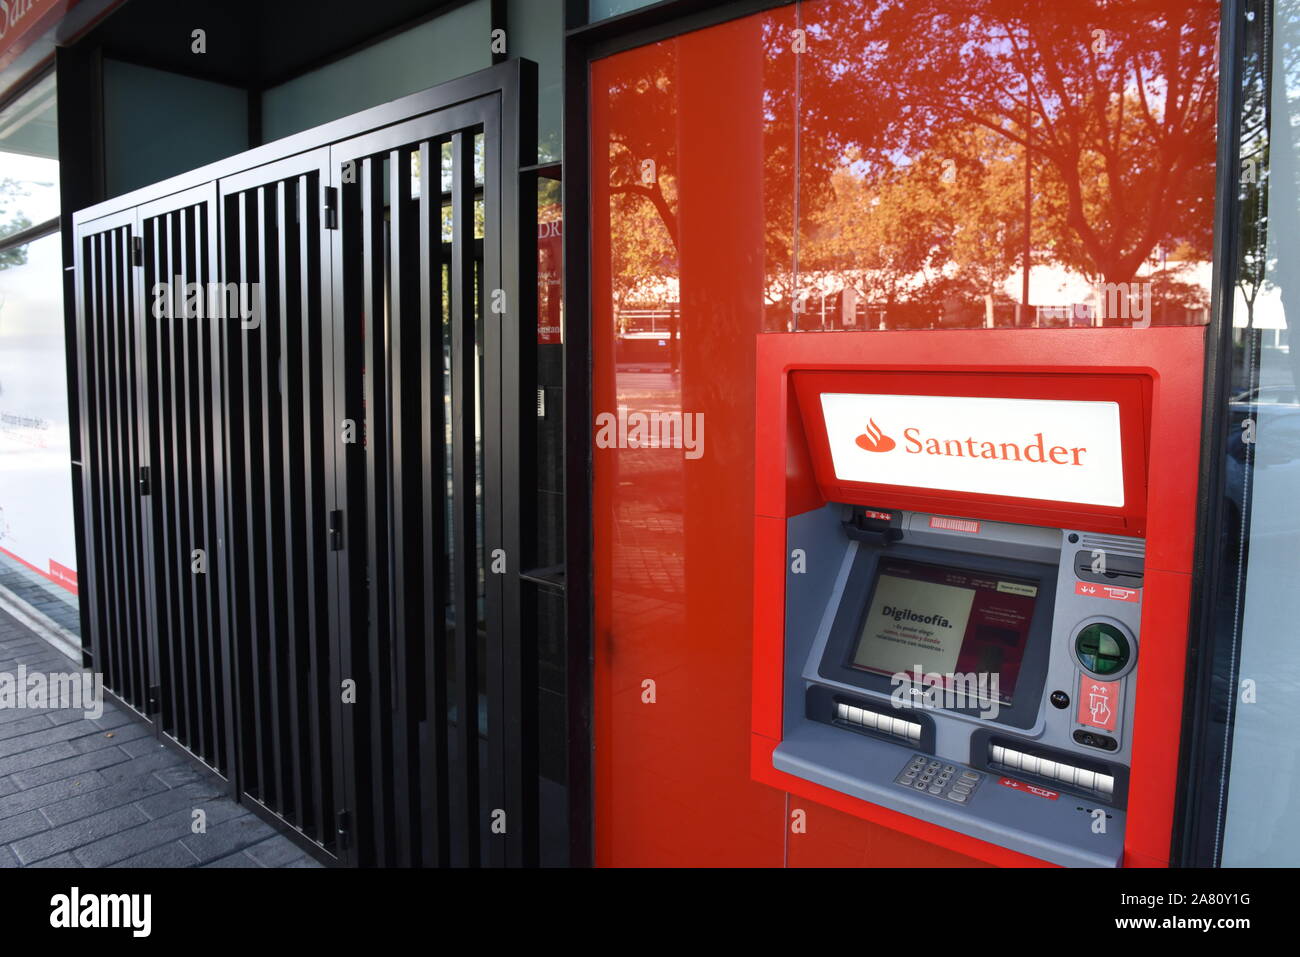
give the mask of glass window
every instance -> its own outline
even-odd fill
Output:
[[[1085,4],[1008,5],[981,0],[960,6],[819,0],[799,4],[797,84],[771,104],[776,117],[793,108],[796,125],[797,229],[781,330],[1188,325],[1209,322],[1216,143],[1218,5],[1158,3],[1149,16],[1120,19]]]
[[[117,196],[243,151],[248,145],[247,91],[241,88],[106,58],[103,67],[103,86],[106,190],[109,196]],[[164,124],[157,117],[167,117]]]
[[[63,312],[61,234],[52,231],[23,243],[6,242],[6,238],[59,216],[55,80],[51,74],[0,112],[0,584],[74,634],[79,632]]]
[[[1227,454],[1227,522],[1223,544],[1230,570],[1218,599],[1220,637],[1229,639],[1216,671],[1210,717],[1210,766],[1226,769],[1226,784],[1207,795],[1214,817],[1211,834],[1222,842],[1219,862],[1226,866],[1300,866],[1300,750],[1293,731],[1300,720],[1300,653],[1297,648],[1300,595],[1294,584],[1300,573],[1300,514],[1294,506],[1300,493],[1300,352],[1292,352],[1288,339],[1289,319],[1300,314],[1300,66],[1294,54],[1300,39],[1300,0],[1249,3],[1243,98],[1240,246],[1233,313],[1233,346]]]
[[[490,8],[487,0],[477,0],[265,91],[262,102],[262,131],[266,142],[408,95],[490,66]]]
[[[589,0],[589,21],[593,23],[605,19],[651,5],[658,0]]]
[[[7,236],[57,217],[59,213],[59,167],[57,157],[57,142],[55,78],[51,73],[0,113],[0,156],[4,157],[0,169],[0,244]]]
[[[749,778],[724,770],[746,767],[752,683],[743,663],[752,652],[754,498],[751,477],[765,429],[754,424],[757,332],[969,327],[1199,324],[1208,320],[1216,150],[1218,5],[1162,2],[1142,6],[891,0],[806,0],[604,57],[591,63],[592,550],[596,671],[602,689],[594,731],[602,807],[637,807],[636,820],[597,814],[603,859],[649,866],[715,862],[776,864],[806,853],[736,809],[757,807]],[[630,695],[650,675],[673,683],[673,709],[649,722]],[[688,781],[678,772],[673,741],[692,734],[699,775]],[[704,840],[672,836],[683,809],[712,823]],[[644,427],[654,421],[680,424],[675,432]],[[703,719],[714,733],[693,734]]]
[[[538,88],[539,110],[538,135],[538,162],[543,163],[559,162],[562,150],[562,102],[564,11],[564,0],[510,0],[507,12],[509,35],[509,54],[538,62]]]

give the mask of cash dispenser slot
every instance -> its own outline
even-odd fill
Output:
[[[972,764],[1050,788],[1102,801],[1110,805],[1122,808],[1126,806],[1128,772],[1123,766],[1086,757],[1082,755],[1011,737],[982,732],[972,736]]]

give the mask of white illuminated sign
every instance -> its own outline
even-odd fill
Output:
[[[1119,408],[1117,402],[844,393],[822,393],[821,402],[835,474],[838,480],[1118,507],[1125,505]]]

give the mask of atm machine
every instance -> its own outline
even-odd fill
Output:
[[[992,863],[1106,867],[1167,864],[1177,761],[1198,466],[1202,328],[963,330],[760,336],[758,350],[753,777],[775,787]]]

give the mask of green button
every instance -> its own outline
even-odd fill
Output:
[[[1094,623],[1084,628],[1076,638],[1075,648],[1077,657],[1083,667],[1094,674],[1104,676],[1118,673],[1126,667],[1130,659],[1131,651],[1128,639],[1118,628],[1106,623]]]

